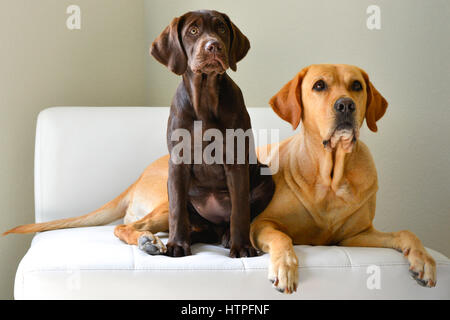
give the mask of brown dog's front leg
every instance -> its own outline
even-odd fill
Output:
[[[232,209],[230,223],[230,240],[231,244],[230,251],[230,257],[250,257],[258,255],[256,251],[251,245],[249,236],[250,228],[250,212],[249,189],[249,168],[248,164],[238,164],[236,165],[226,165],[225,167],[228,189],[230,194]]]
[[[188,190],[190,182],[190,166],[186,164],[174,164],[169,161],[168,191],[169,203],[169,238],[167,244],[167,256],[178,257],[191,255],[190,244],[190,225],[189,216],[187,208],[187,204]]]

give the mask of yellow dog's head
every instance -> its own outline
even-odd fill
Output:
[[[340,142],[346,152],[351,152],[354,144],[359,135],[359,130],[365,118],[370,130],[377,132],[376,122],[385,114],[388,103],[375,88],[369,80],[368,75],[360,68],[348,65],[321,64],[308,66],[302,70],[289,82],[270,100],[270,104],[275,112],[283,119],[291,123],[295,130],[302,120],[306,132],[320,138],[325,148],[332,151]]]

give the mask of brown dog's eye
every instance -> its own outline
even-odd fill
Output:
[[[197,35],[199,33],[199,29],[196,27],[192,27],[189,31],[191,35]]]
[[[360,91],[362,90],[362,86],[361,82],[356,80],[356,82],[355,80],[352,84],[352,90],[355,91]]]
[[[313,86],[313,90],[318,91],[322,91],[326,89],[326,83],[322,80],[318,80]]]
[[[226,29],[224,25],[219,25],[218,29],[219,33],[225,34],[224,33],[226,32]]]

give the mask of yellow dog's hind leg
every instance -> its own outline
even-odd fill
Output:
[[[164,202],[143,218],[137,221],[132,223],[119,225],[115,228],[114,233],[117,237],[126,243],[132,245],[137,245],[142,250],[151,255],[163,254],[167,251],[166,247],[158,237],[153,234],[160,232],[168,231],[169,227],[168,219],[169,209],[168,202]]]

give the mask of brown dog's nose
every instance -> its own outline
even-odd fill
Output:
[[[222,47],[219,42],[214,40],[211,40],[207,42],[205,46],[206,51],[210,52],[211,53],[216,53],[221,51],[222,49]]]
[[[344,113],[351,113],[355,111],[355,105],[354,101],[350,98],[339,98],[335,103],[334,107],[337,112]]]

